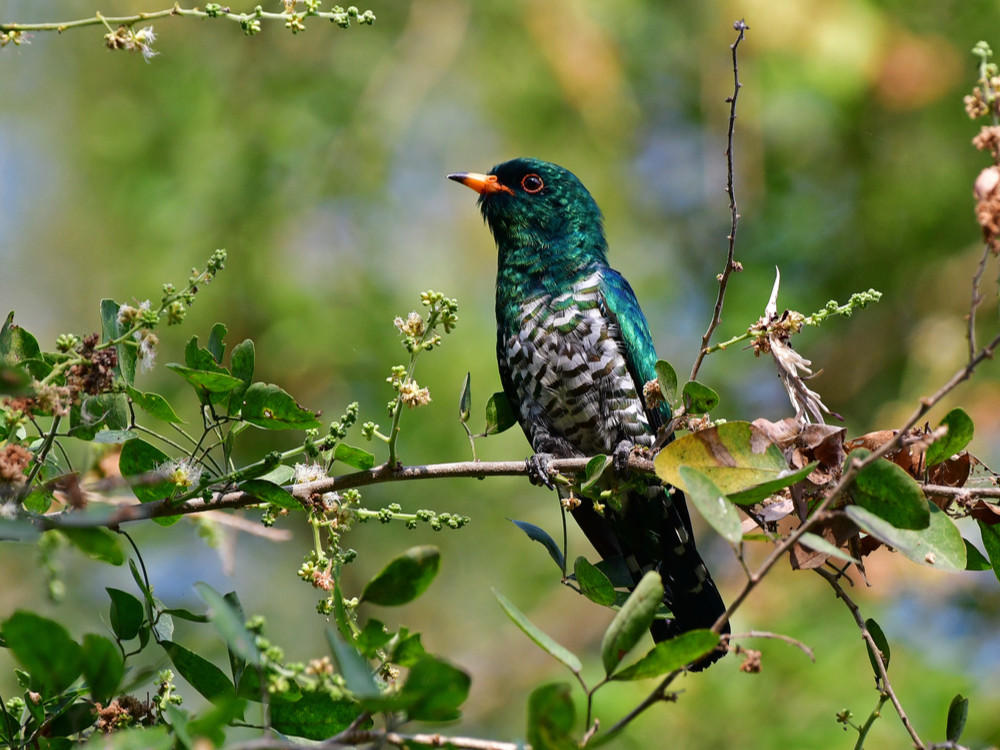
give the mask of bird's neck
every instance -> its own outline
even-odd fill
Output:
[[[508,242],[498,242],[497,308],[498,320],[515,317],[520,306],[525,302],[539,296],[556,296],[567,293],[577,283],[607,266],[605,245],[602,237],[596,239],[583,235],[564,236],[554,243],[530,242],[523,244]]]

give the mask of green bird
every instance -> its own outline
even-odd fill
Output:
[[[519,158],[495,166],[488,174],[460,173],[447,176],[480,193],[478,204],[499,249],[496,289],[497,355],[503,390],[535,454],[527,461],[533,481],[553,487],[547,468],[550,459],[609,454],[621,473],[634,447],[652,448],[658,428],[671,420],[668,404],[647,405],[642,386],[655,378],[656,356],[648,326],[629,283],[608,264],[602,214],[593,198],[576,176],[562,167],[537,159]],[[571,513],[602,558],[622,560],[635,584],[648,570],[658,570],[664,585],[664,600],[673,618],[654,621],[651,634],[658,642],[693,629],[711,627],[727,608],[698,552],[684,498],[650,479],[644,489],[632,489],[599,513],[586,498]],[[701,670],[726,653],[719,649],[693,666]]]

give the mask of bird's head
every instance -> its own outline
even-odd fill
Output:
[[[508,253],[532,253],[535,261],[548,262],[563,265],[572,259],[579,263],[604,259],[606,248],[601,212],[590,194],[576,176],[560,166],[534,158],[518,158],[495,166],[487,174],[469,173],[449,174],[449,178],[463,184],[479,193],[479,207],[496,240],[503,261]]]

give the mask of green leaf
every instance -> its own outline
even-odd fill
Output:
[[[119,469],[122,476],[127,479],[135,477],[137,481],[130,483],[133,493],[143,503],[171,497],[175,488],[173,483],[165,478],[157,480],[154,475],[161,466],[169,462],[169,458],[162,450],[138,438],[124,443],[119,458]]]
[[[559,567],[561,571],[565,571],[565,560],[561,548],[549,534],[539,527],[528,522],[509,519],[523,531],[531,539],[542,544]]]
[[[987,524],[980,520],[977,520],[985,550],[995,574],[1000,580],[1000,526]]]
[[[236,650],[230,643],[227,647],[233,681],[237,688],[237,694],[240,694],[241,681],[246,670],[247,658]],[[232,590],[223,596],[223,600],[234,614],[239,625],[245,630],[246,616],[242,605],[236,592]],[[288,683],[289,690],[281,694],[283,698],[298,693],[297,683],[292,687],[293,683]],[[256,639],[252,639],[252,646],[255,652],[257,648]],[[259,691],[255,694],[254,699],[259,701],[260,695]],[[229,639],[226,638],[228,644]]]
[[[105,429],[97,432],[93,437],[94,443],[107,444],[122,444],[137,437],[139,432],[131,430],[109,430]]]
[[[440,564],[440,550],[434,546],[427,545],[412,547],[389,562],[383,570],[367,583],[362,593],[361,601],[384,606],[397,606],[410,602],[424,592],[437,574]]]
[[[965,699],[960,693],[955,695],[950,704],[947,717],[946,730],[946,739],[952,743],[958,743],[964,730],[968,715],[969,701],[966,697]]]
[[[259,427],[272,430],[295,429],[303,430],[320,427],[321,423],[316,419],[314,414],[297,404],[291,396],[277,385],[260,383],[254,383],[246,390],[241,415],[244,420]]]
[[[193,586],[209,607],[209,618],[216,629],[223,638],[230,650],[250,664],[256,665],[260,664],[260,655],[255,638],[246,628],[243,616],[236,608],[219,593],[206,583],[197,581]]]
[[[166,367],[174,371],[194,386],[210,393],[229,393],[243,386],[242,380],[225,372],[195,369],[175,363],[168,363]]]
[[[238,486],[241,491],[261,500],[289,510],[302,510],[303,506],[294,496],[282,487],[272,482],[260,478],[243,481]]]
[[[467,372],[464,378],[460,392],[459,411],[459,421],[463,424],[467,423],[471,414],[471,373]]]
[[[160,644],[164,649],[177,671],[193,688],[210,701],[221,699],[232,699],[236,698],[234,684],[216,665],[181,645],[168,640],[163,640]]]
[[[210,333],[207,349],[216,363],[221,365],[224,356],[225,348],[224,338],[228,332],[227,327],[222,323],[216,323],[213,327]]]
[[[881,662],[887,671],[891,657],[889,645],[884,633],[876,621],[869,617],[864,623],[881,654]],[[878,668],[877,656],[866,639],[866,647],[871,665],[876,678],[881,677]]]
[[[788,466],[780,450],[772,444],[763,431],[747,422],[729,422],[711,428],[686,435],[668,444],[654,459],[655,472],[662,480],[683,490],[687,489],[680,475],[680,466],[686,466],[696,469],[711,479],[721,492],[727,495],[773,480],[783,478],[788,470]]]
[[[391,661],[394,663],[404,667],[411,667],[415,664],[424,656],[426,652],[421,642],[421,637],[420,633],[413,633],[400,638],[392,649],[392,654]]]
[[[205,738],[208,742],[192,742],[191,747],[200,748],[208,744],[214,747],[221,747],[225,744],[226,736],[225,729],[235,721],[243,719],[247,703],[246,700],[238,698],[231,700],[218,700],[206,711],[187,722],[187,731],[190,737],[194,739]],[[282,701],[275,701],[274,705]]]
[[[360,700],[375,700],[381,698],[381,692],[376,684],[369,664],[353,646],[344,641],[340,634],[330,628],[326,628],[326,636],[338,667],[339,674],[343,677],[348,690]]]
[[[169,457],[159,449],[137,437],[123,444],[119,457],[119,470],[125,479],[134,479],[130,484],[130,488],[140,502],[143,503],[172,498],[177,488],[168,478],[157,479],[157,472],[160,467],[169,462]],[[152,519],[159,525],[168,526],[180,520],[180,515]]]
[[[109,618],[112,631],[119,640],[127,641],[137,637],[141,625],[144,619],[144,612],[142,603],[130,593],[115,588],[105,587],[111,600]]]
[[[230,395],[227,414],[233,416],[241,410],[244,396],[247,389],[251,384],[255,368],[255,348],[252,340],[247,339],[233,348],[230,359],[230,364],[233,376],[237,377],[241,382],[243,386],[233,389]]]
[[[634,584],[634,580],[625,559],[620,555],[612,557],[596,562],[595,567],[603,573],[610,580],[614,587],[619,588],[629,588]]]
[[[116,371],[122,378],[127,385],[133,385],[138,355],[138,349],[134,341],[126,341],[116,346],[117,358],[117,363]],[[113,300],[105,298],[101,300],[100,306],[102,323],[103,343],[116,339],[126,332],[118,323],[118,313],[121,305]]]
[[[913,478],[901,467],[885,459],[880,459],[865,467],[859,472],[849,490],[851,497],[856,504],[883,519],[897,529],[926,529],[930,521],[930,508],[922,490]],[[845,468],[855,459],[863,460],[871,454],[868,450],[858,448],[852,451],[845,462]]]
[[[685,409],[690,414],[701,414],[709,412],[719,404],[719,396],[713,389],[696,381],[688,381],[682,389],[682,397]]]
[[[605,633],[602,642],[602,662],[607,675],[610,676],[626,654],[630,651],[649,628],[663,599],[663,588],[660,577],[654,570],[644,575],[617,614]]]
[[[925,460],[928,467],[941,463],[967,447],[974,434],[974,423],[967,413],[961,408],[954,408],[941,421],[940,426],[946,426],[948,430],[946,435],[929,446],[925,455]]]
[[[131,427],[131,416],[128,406],[128,399],[124,393],[104,393],[99,395],[87,397],[82,405],[82,417],[95,427],[105,423],[111,430],[125,430]]]
[[[467,699],[471,682],[469,674],[445,661],[432,656],[425,656],[412,667],[404,685],[397,698],[405,707],[410,720],[429,721],[451,721],[460,717],[459,707]]]
[[[685,632],[674,638],[657,643],[642,659],[620,670],[612,675],[612,679],[625,681],[657,677],[679,669],[694,662],[713,651],[720,641],[719,636],[710,630],[700,629]]]
[[[106,705],[116,692],[123,675],[124,664],[121,654],[115,645],[108,639],[95,634],[86,634],[83,639],[82,650],[82,669],[93,700]]]
[[[541,685],[531,693],[528,703],[527,739],[533,750],[576,750],[579,746],[572,735],[573,726],[575,722],[575,710],[571,695],[570,685],[563,683]]]
[[[0,518],[0,541],[36,541],[41,535],[38,529],[29,521],[21,518],[12,520],[3,518]],[[34,512],[44,512],[47,508]]]
[[[967,561],[965,570],[970,571],[982,571],[991,570],[992,566],[989,560],[972,544],[967,539],[963,539],[966,549],[966,557]]]
[[[294,471],[293,467],[283,464],[279,464],[270,471],[260,476],[259,478],[280,486],[293,483],[294,475]]]
[[[273,702],[270,707],[270,721],[272,728],[284,735],[289,735],[315,741],[325,740],[346,729],[361,713],[362,709],[357,702],[346,696],[335,697],[324,691],[304,691],[300,699],[294,702],[278,701]],[[368,719],[357,729],[367,729],[373,725],[372,719]]]
[[[951,518],[935,505],[930,504],[930,523],[926,529],[916,531],[899,529],[867,510],[858,506],[847,506],[844,511],[865,531],[886,544],[897,549],[911,560],[950,572],[964,571],[966,564],[966,551],[963,538]]]
[[[514,604],[496,590],[492,589],[493,594],[507,615],[533,642],[558,661],[578,675],[582,669],[582,665],[578,657],[570,651],[558,643],[547,634],[532,623],[527,618]]]
[[[71,543],[91,558],[100,561],[119,566],[124,563],[125,557],[117,538],[114,533],[105,528],[96,527],[90,528],[82,527],[78,528],[68,527],[63,527],[60,531]]]
[[[170,750],[175,747],[175,738],[166,724],[150,728],[135,728],[118,730],[109,734],[99,733],[92,734],[88,742],[82,746],[82,750]]]
[[[8,367],[12,367],[26,360],[40,357],[40,349],[36,339],[32,334],[19,326],[13,324],[14,312],[11,310],[0,330],[0,364]]]
[[[742,522],[736,509],[709,477],[697,470],[683,465],[678,471],[687,489],[686,494],[691,503],[716,531],[731,544],[736,545],[742,540]]]
[[[14,657],[31,674],[31,684],[47,695],[56,695],[70,686],[82,672],[82,651],[80,645],[75,642],[63,626],[56,622],[24,610],[18,610],[1,624],[0,633]]]
[[[199,614],[183,608],[166,608],[161,610],[162,614],[168,615],[185,621],[199,623],[207,623],[210,621],[208,616],[204,614]]]
[[[659,360],[655,363],[654,370],[656,374],[660,392],[666,402],[672,406],[676,404],[677,400],[677,391],[678,381],[676,373],[673,367],[667,362],[663,360]]]
[[[729,494],[727,499],[738,505],[753,505],[773,495],[780,490],[802,481],[819,465],[819,461],[811,463],[797,471],[787,470],[787,476],[777,478],[735,493]]]
[[[603,454],[597,454],[590,459],[585,467],[584,480],[580,487],[581,492],[586,492],[592,488],[598,481],[611,462],[608,456]]]
[[[334,458],[354,468],[362,471],[366,471],[372,468],[375,464],[375,458],[373,454],[363,449],[343,443],[337,443],[334,453]]]
[[[616,599],[614,587],[608,577],[584,557],[580,556],[576,560],[574,566],[574,574],[583,594],[592,601],[603,606],[612,606]]]
[[[345,641],[353,641],[354,635],[354,628],[348,616],[339,582],[335,576],[334,581],[334,586],[332,594],[333,598],[333,607],[334,621],[340,634]]]
[[[168,423],[179,424],[185,423],[177,415],[170,404],[161,396],[155,393],[143,393],[130,386],[126,388],[126,393],[135,405],[155,418]]]
[[[518,423],[505,393],[497,391],[488,400],[486,406],[486,424],[485,435],[491,435],[501,433]]]
[[[363,655],[367,658],[376,658],[378,650],[382,648],[392,640],[394,634],[387,631],[385,625],[379,620],[372,618],[366,622],[361,632],[357,635],[355,643]]]
[[[836,546],[824,538],[811,532],[804,532],[799,539],[799,543],[808,548],[834,558],[860,565],[861,561],[853,557],[844,550]]]

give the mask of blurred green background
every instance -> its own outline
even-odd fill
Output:
[[[778,265],[783,276],[779,306],[809,312],[871,286],[885,293],[880,305],[796,337],[794,345],[824,371],[811,384],[856,433],[895,426],[963,363],[970,279],[981,250],[970,187],[987,158],[969,145],[978,128],[963,113],[962,98],[977,77],[971,46],[982,37],[1000,47],[1000,7],[992,0],[804,0],[724,2],[395,0],[371,5],[377,24],[345,31],[315,19],[296,37],[274,23],[250,39],[232,22],[167,19],[155,23],[157,58],[108,51],[98,28],[34,35],[29,45],[0,51],[0,305],[50,348],[59,333],[98,330],[98,299],[158,300],[163,281],[179,283],[218,246],[229,249],[227,269],[198,299],[182,329],[162,330],[160,362],[181,361],[184,340],[224,321],[231,345],[249,336],[257,343],[257,379],[279,383],[306,405],[334,419],[351,400],[361,402],[361,418],[384,422],[388,368],[404,357],[391,319],[419,307],[418,292],[431,287],[460,299],[460,326],[417,370],[435,401],[404,417],[400,453],[406,463],[463,460],[470,454],[456,415],[461,378],[471,371],[477,428],[486,396],[499,389],[494,357],[493,286],[496,252],[468,191],[443,178],[449,171],[482,171],[513,156],[539,156],[574,170],[605,211],[613,264],[630,279],[649,320],[660,355],[687,373],[711,314],[729,229],[724,158],[734,20],[744,16],[751,29],[740,51],[740,93],[735,155],[741,222],[736,251],[746,270],[732,279],[718,341],[742,331],[762,313]],[[538,682],[568,677],[508,621],[489,592],[495,586],[599,673],[599,639],[611,617],[563,587],[545,552],[504,519],[519,518],[559,531],[555,497],[519,479],[412,483],[366,490],[369,508],[395,502],[470,515],[473,523],[461,532],[359,526],[346,541],[361,552],[350,578],[359,586],[394,554],[415,543],[444,547],[443,572],[422,601],[373,615],[424,630],[424,643],[473,673],[462,733],[511,740],[523,738],[526,695]],[[753,642],[764,651],[762,674],[742,675],[737,657],[681,682],[680,700],[645,713],[619,747],[745,748],[844,748],[855,742],[834,720],[847,707],[861,723],[877,701],[867,657],[849,614],[817,577],[781,570],[769,578],[737,616],[734,630],[779,630],[814,647],[816,663],[781,642]],[[947,702],[959,691],[972,699],[966,742],[977,748],[1000,743],[1000,597],[993,573],[937,574],[882,551],[869,563],[870,586],[853,589],[866,614],[878,618],[892,645],[894,684],[918,731],[928,740],[943,741]],[[275,543],[222,531],[221,554],[203,541],[204,524],[135,530],[160,598],[172,606],[200,607],[192,582],[237,589],[248,612],[267,614],[270,636],[298,661],[326,653],[315,594],[294,575],[309,542],[301,523],[290,518],[293,541]],[[46,587],[31,546],[0,547],[0,618],[25,605],[69,623],[74,636],[102,628],[106,585],[132,589],[128,574],[63,554],[68,597],[60,605],[40,603]],[[700,377],[723,393],[718,417],[780,419],[791,411],[770,363],[739,349],[709,357]],[[930,417],[961,403],[977,422],[973,452],[995,467],[1000,461],[1000,374],[992,361]],[[63,21],[94,14],[92,2],[0,1],[3,21]],[[726,545],[703,528],[698,538],[725,595],[735,595],[744,575]],[[600,692],[596,713],[612,724],[653,686],[643,682]],[[482,458],[521,458],[529,448],[515,430],[479,444]],[[197,418],[179,378],[159,366],[137,385],[181,400]],[[899,722],[887,709],[870,736],[869,748],[909,746]],[[984,335],[996,330],[996,267],[990,267],[981,319]],[[160,8],[138,2],[105,2],[104,15]],[[248,452],[292,445],[256,434],[246,441]],[[12,695],[12,676],[0,653],[0,695]],[[574,534],[571,555],[594,553]]]

